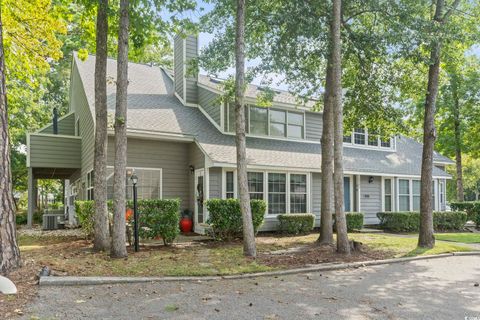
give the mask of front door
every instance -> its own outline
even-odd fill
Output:
[[[195,220],[194,218],[195,226],[195,230],[201,229],[199,225],[204,223],[204,186],[204,169],[197,169],[195,172]]]

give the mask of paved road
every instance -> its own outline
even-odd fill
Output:
[[[57,319],[463,319],[480,319],[480,287],[473,284],[480,281],[480,257],[464,256],[371,267],[359,269],[253,279],[187,283],[155,283],[84,287],[41,287],[39,298],[32,304],[24,318]]]

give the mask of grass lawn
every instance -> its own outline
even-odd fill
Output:
[[[314,263],[370,260],[395,257],[435,254],[458,251],[468,251],[472,249],[460,245],[444,242],[437,242],[436,248],[429,250],[421,250],[416,248],[417,239],[378,234],[366,234],[352,233],[350,238],[363,243],[362,252],[353,254],[350,258],[334,253],[334,247],[320,250],[315,244],[318,234],[292,237],[279,237],[267,234],[257,237],[257,246],[259,257],[256,261],[245,259],[242,254],[242,242],[220,243],[210,241],[175,245],[171,247],[160,245],[151,245],[142,247],[139,253],[129,252],[129,259],[111,259],[106,253],[93,253],[91,243],[82,239],[69,237],[37,237],[29,235],[20,235],[19,241],[22,258],[34,262],[39,268],[47,264],[57,275],[124,276],[182,276],[221,275],[258,272],[296,267]],[[293,251],[287,250],[293,248],[301,249]]]
[[[480,233],[437,233],[439,234],[435,234],[435,238],[439,240],[458,242],[467,243],[480,243]]]

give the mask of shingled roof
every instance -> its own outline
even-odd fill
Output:
[[[129,63],[128,78],[129,77],[127,126],[129,131],[139,130],[139,131],[191,137],[197,142],[213,163],[222,164],[236,164],[234,136],[222,134],[203,114],[198,108],[186,107],[174,96],[173,80],[168,72],[158,67],[133,63]],[[382,174],[419,176],[421,167],[421,155],[422,145],[406,137],[398,136],[396,146],[396,151],[373,150],[348,147],[344,147],[344,170],[348,173]],[[247,137],[247,156],[249,164],[270,167],[286,167],[309,171],[320,171],[321,161],[321,145],[317,142],[299,142]],[[95,57],[91,55],[83,62],[74,54],[74,59],[80,74],[91,111],[94,116],[94,79]],[[107,86],[108,105],[109,111],[113,113],[115,106],[115,86],[113,82]],[[116,79],[116,60],[108,59],[107,66],[107,78]],[[438,162],[454,163],[449,159],[435,152],[434,160]],[[447,173],[435,167],[432,174],[437,177],[451,177]]]

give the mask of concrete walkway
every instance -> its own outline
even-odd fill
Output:
[[[237,280],[127,284],[72,287],[40,287],[39,298],[31,304],[23,319],[41,318],[56,319],[451,319],[480,318],[480,287],[475,285],[480,281],[480,256],[457,256],[404,263],[328,272]]]

